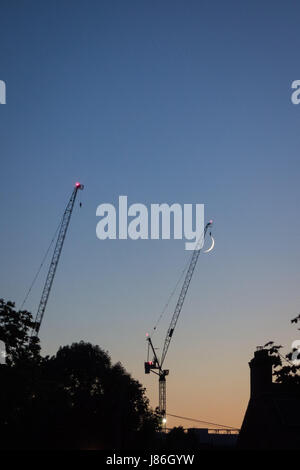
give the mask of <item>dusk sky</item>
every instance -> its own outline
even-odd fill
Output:
[[[59,346],[82,340],[99,345],[145,386],[153,408],[158,404],[158,384],[155,375],[145,375],[143,367],[147,352],[145,334],[151,331],[191,254],[184,249],[184,240],[99,240],[96,236],[96,207],[102,203],[117,204],[119,195],[127,195],[129,203],[205,204],[205,220],[214,219],[215,250],[208,254],[201,254],[165,363],[170,372],[167,382],[167,413],[240,427],[249,397],[249,362],[256,347],[270,340],[285,346],[286,353],[300,332],[289,322],[300,310],[300,222],[299,218],[300,174],[300,106],[291,103],[292,82],[300,78],[299,59],[299,3],[295,1],[234,1],[170,0],[54,1],[50,2],[1,0],[0,79],[6,82],[8,103],[0,106],[0,146],[1,168],[0,203],[1,218],[0,247],[1,258],[0,297],[14,301],[19,309],[53,235],[77,180],[86,186],[77,199],[40,333],[43,354],[54,354]],[[50,258],[24,307],[36,313]],[[153,338],[154,345],[161,348],[177,297],[178,290]],[[192,424],[170,418],[167,425]]]

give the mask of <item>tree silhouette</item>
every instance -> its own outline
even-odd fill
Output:
[[[272,358],[273,362],[274,370],[273,374],[276,382],[285,384],[290,385],[300,385],[300,353],[299,349],[293,348],[291,352],[290,352],[284,356],[280,354],[281,345],[276,345],[271,341],[270,341],[264,345],[264,348],[269,350],[269,353]],[[291,320],[291,324],[297,324],[300,320],[300,315],[299,315]]]
[[[22,364],[22,368],[27,363],[36,363],[40,361],[40,350],[39,339],[36,337],[31,337],[31,330],[35,324],[31,313],[25,310],[19,311],[15,311],[15,304],[9,301],[7,302],[0,298],[0,340],[4,342],[6,347],[6,363],[9,365],[15,365]]]
[[[165,448],[167,451],[190,450],[202,447],[197,440],[193,430],[188,430],[186,433],[182,425],[178,427],[174,427],[170,430],[166,436],[165,443]]]
[[[151,437],[150,427],[153,437],[158,425],[158,418],[150,411],[144,388],[126,372],[119,362],[112,366],[109,354],[100,348],[89,343],[80,342],[60,348],[56,355],[44,363],[44,378],[51,381],[51,394],[47,386],[46,394],[40,393],[36,398],[36,402],[49,413],[48,420],[51,424],[53,430],[52,435],[57,435],[58,429],[61,435],[59,444],[63,438],[66,447],[90,448],[125,448],[143,444],[144,439]],[[37,419],[41,413],[39,408]]]
[[[0,306],[0,338],[6,343],[8,356],[6,365],[0,365],[1,388],[0,393],[0,447],[7,448],[45,449],[49,448],[80,449],[144,448],[154,441],[159,424],[159,416],[151,411],[142,385],[128,374],[120,363],[112,364],[109,355],[98,346],[83,342],[75,343],[60,348],[54,357],[41,357],[38,338],[30,338],[30,330],[34,324],[31,314],[25,311],[16,312],[12,302],[5,303],[2,299]]]

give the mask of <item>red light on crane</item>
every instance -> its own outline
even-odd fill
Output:
[[[82,185],[78,182],[76,182],[75,185],[76,188],[78,188]]]

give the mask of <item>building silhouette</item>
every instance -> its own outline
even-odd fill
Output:
[[[276,383],[272,382],[272,359],[267,349],[258,348],[249,364],[250,368],[250,398],[236,446],[240,449],[293,449],[300,448],[300,389],[299,385]]]
[[[222,429],[196,428],[189,428],[187,431],[189,435],[195,438],[195,440],[199,448],[206,448],[210,449],[223,448],[235,448],[238,436],[238,430]]]

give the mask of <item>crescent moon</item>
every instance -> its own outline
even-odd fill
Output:
[[[215,244],[215,240],[214,240],[213,236],[211,236],[212,242],[211,247],[204,251],[204,253],[207,253],[213,250]]]

